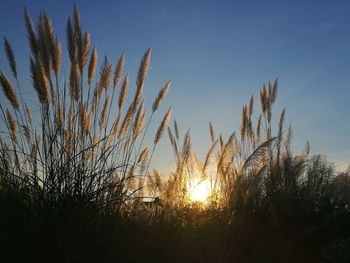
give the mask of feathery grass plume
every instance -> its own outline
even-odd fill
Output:
[[[110,101],[110,96],[108,95],[105,101],[103,109],[101,115],[100,124],[101,128],[104,128],[106,124],[107,119],[107,115],[109,107]]]
[[[9,125],[11,138],[14,142],[18,143],[17,137],[16,122],[11,112],[7,109],[6,111],[8,124]]]
[[[90,44],[90,34],[87,32],[86,32],[83,39],[83,44],[82,49],[79,56],[79,66],[80,72],[83,72],[83,70],[87,62],[89,52]]]
[[[210,160],[215,150],[215,148],[218,142],[218,140],[217,140],[213,142],[206,156],[205,161],[203,165],[202,172],[204,174],[210,162]]]
[[[49,104],[48,93],[48,81],[42,65],[40,61],[34,62],[31,58],[30,60],[31,72],[31,76],[33,83],[34,89],[36,90],[37,94],[39,100],[42,105],[47,105]]]
[[[266,112],[266,104],[267,100],[266,87],[264,83],[263,86],[261,90],[260,91],[260,103],[261,111],[264,115]]]
[[[77,55],[78,55],[76,39],[76,35],[71,22],[71,18],[69,17],[68,19],[66,28],[67,42],[69,57],[72,65],[73,64],[77,64]]]
[[[136,140],[136,139],[139,135],[142,130],[143,125],[144,121],[146,115],[144,107],[144,103],[142,101],[141,103],[138,110],[136,114],[136,117],[134,122],[133,135],[134,140]]]
[[[54,56],[53,63],[53,67],[56,77],[58,77],[60,72],[60,68],[62,61],[62,54],[61,45],[58,39],[56,38],[54,46],[53,58]]]
[[[126,100],[128,89],[128,85],[129,83],[128,78],[128,74],[127,74],[124,79],[120,93],[119,97],[118,104],[119,109],[121,109],[124,104]]]
[[[222,171],[220,172],[225,173],[223,172],[227,165],[231,160],[233,149],[233,141],[229,140],[226,144],[224,144],[220,152],[219,157],[217,163],[217,171]]]
[[[32,123],[32,113],[30,108],[28,104],[27,103],[26,101],[24,104],[25,108],[25,112],[27,119],[28,120],[31,125]]]
[[[285,110],[284,108],[281,114],[279,122],[278,137],[281,137],[283,132],[284,123],[285,119]]]
[[[260,113],[258,121],[256,125],[256,137],[258,143],[260,141],[261,125],[262,117]]]
[[[272,89],[272,91],[270,99],[272,104],[276,101],[278,88],[278,77],[274,82]]]
[[[73,12],[73,26],[76,40],[75,38],[75,42],[76,41],[78,55],[80,59],[83,57],[84,47],[84,42],[82,28],[81,30],[80,14],[76,6],[77,5],[74,5]],[[78,63],[80,64],[80,60]]]
[[[125,57],[124,52],[120,57],[117,65],[115,69],[113,83],[113,88],[115,89],[119,83],[122,78],[124,65],[125,63]]]
[[[270,81],[268,81],[268,85],[267,86],[268,90],[267,93],[268,91],[267,95],[268,93],[268,98],[271,99],[272,93],[272,85]]]
[[[97,93],[95,90],[93,93],[91,105],[90,114],[93,114],[91,115],[95,114],[95,113],[97,109]]]
[[[159,107],[162,101],[166,95],[169,89],[171,82],[171,80],[168,80],[167,82],[160,91],[154,102],[152,106],[152,111],[155,112]]]
[[[56,42],[58,41],[56,35],[55,37],[53,26],[51,21],[45,13],[44,14],[43,19],[45,35],[45,49],[47,49],[47,54],[49,58],[50,67],[52,67],[54,71],[56,76],[58,76],[58,71],[56,67],[57,67],[58,61],[55,60],[59,59],[60,60],[61,59],[57,57],[56,50]]]
[[[94,77],[96,68],[97,60],[97,53],[95,45],[91,54],[90,60],[88,68],[88,85],[90,85]]]
[[[248,119],[252,119],[251,118],[254,108],[254,99],[253,95],[252,95],[250,100],[248,113]]]
[[[123,112],[119,111],[118,115],[113,125],[113,134],[116,134],[118,129],[119,124],[122,114],[122,113]]]
[[[171,127],[167,127],[168,132],[168,136],[171,144],[172,146],[173,148],[174,146],[175,140],[170,128]]]
[[[110,84],[112,70],[112,66],[108,61],[107,57],[105,56],[103,64],[101,68],[100,75],[100,79],[98,85],[98,100],[100,101],[101,98],[104,91],[105,92],[107,90]]]
[[[32,143],[31,146],[30,156],[33,160],[34,159],[36,158],[37,150],[38,150],[37,147],[36,143]]]
[[[79,101],[80,97],[79,82],[80,82],[79,75],[79,68],[77,64],[71,64],[70,73],[70,94],[71,96],[74,100]]]
[[[214,142],[215,137],[214,132],[214,130],[211,122],[209,122],[209,130],[211,142]]]
[[[10,102],[14,109],[18,111],[19,109],[19,105],[15,90],[12,84],[6,75],[1,70],[0,72],[0,83],[2,87],[4,93],[7,98]]]
[[[224,143],[223,142],[223,138],[221,133],[219,136],[220,148],[222,149]]]
[[[46,28],[50,25],[47,24],[46,14],[43,12],[41,12],[39,17],[38,30],[39,55],[39,58],[42,64],[43,64],[43,68],[45,71],[46,76],[49,78],[51,73],[52,67],[52,63],[50,49],[50,42],[52,42],[51,36],[50,32],[51,28]]]
[[[135,113],[136,108],[134,103],[131,103],[128,109],[121,126],[119,132],[118,138],[119,136],[119,138],[125,135],[127,132],[129,128],[132,121],[133,117]]]
[[[30,145],[31,141],[31,135],[29,127],[26,125],[22,124],[21,126],[23,130],[25,138],[26,138],[28,145]]]
[[[17,79],[17,73],[15,57],[13,50],[9,42],[5,36],[4,38],[4,47],[8,62],[14,77]]]
[[[248,122],[247,115],[247,108],[245,104],[242,109],[242,113],[241,120],[240,129],[241,141],[243,141],[245,137],[247,129],[247,120]]]
[[[174,120],[174,124],[175,134],[176,138],[179,139],[179,131],[178,126],[176,120]]]
[[[134,103],[137,103],[140,99],[142,95],[144,83],[144,81],[147,75],[149,68],[150,61],[151,55],[151,48],[148,48],[143,57],[140,64],[137,77],[137,81],[136,83],[137,87],[134,99]]]
[[[25,11],[24,16],[25,20],[25,24],[27,31],[27,35],[29,42],[30,48],[33,56],[36,58],[38,57],[39,49],[38,41],[37,39],[35,27],[33,25],[32,20],[26,8],[23,10]]]
[[[309,141],[310,140],[307,140],[304,150],[304,154],[307,156],[309,156],[311,148]]]
[[[149,153],[149,148],[147,147],[145,147],[140,154],[137,162],[138,163],[142,162],[147,159],[147,157]]]
[[[164,116],[164,117],[156,133],[154,140],[154,145],[158,145],[157,144],[161,138],[163,134],[165,128],[168,126],[171,116],[172,107],[170,107]]]
[[[63,112],[62,103],[61,100],[58,104],[55,116],[55,123],[57,127],[61,127],[63,124],[63,120],[64,116]]]
[[[85,102],[82,108],[81,119],[81,130],[84,135],[88,135],[89,134],[90,124],[90,117],[87,113],[87,107]]]
[[[182,151],[182,156],[185,163],[188,162],[189,159],[191,155],[192,144],[191,141],[190,130],[188,129],[184,137]]]
[[[51,101],[53,105],[56,105],[56,93],[55,89],[53,85],[49,85],[50,87],[50,89]]]
[[[254,131],[252,127],[252,122],[251,118],[248,117],[247,120],[246,132],[247,136],[251,143],[252,142],[254,141]]]
[[[249,167],[259,165],[259,163],[263,164],[262,160],[266,152],[271,146],[274,141],[277,138],[273,137],[259,145],[254,151],[245,161],[242,167],[242,170],[240,171],[243,171]]]

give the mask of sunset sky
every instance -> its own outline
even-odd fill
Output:
[[[242,104],[248,103],[251,95],[257,95],[262,84],[278,77],[280,85],[274,116],[278,118],[282,108],[286,107],[286,120],[294,129],[294,152],[300,151],[307,140],[311,143],[313,153],[325,154],[340,167],[350,162],[350,1],[345,0],[283,1],[246,1],[203,1],[151,1],[101,1],[75,1],[80,11],[84,29],[91,33],[91,43],[97,46],[100,62],[106,53],[114,65],[122,52],[126,52],[126,71],[130,76],[131,83],[135,83],[135,77],[140,59],[147,48],[152,45],[151,68],[145,86],[145,98],[150,104],[166,80],[173,79],[172,87],[161,109],[164,113],[169,105],[173,105],[173,116],[178,121],[182,135],[190,127],[193,140],[193,148],[201,158],[209,147],[208,122],[212,121],[217,134],[220,130],[226,137],[238,129]],[[40,10],[45,10],[52,20],[56,32],[65,48],[65,29],[67,18],[71,14],[74,1],[14,1],[4,0],[1,5],[2,15],[0,26],[0,35],[8,38],[15,51],[20,79],[26,84],[25,91],[27,98],[36,101],[35,93],[31,85],[28,64],[29,52],[23,18],[23,9],[25,5],[35,22]],[[172,159],[168,138],[164,138],[155,156],[154,164],[162,170],[168,169]],[[9,72],[3,51],[0,55],[0,69]],[[62,68],[62,77],[70,71],[67,66]],[[5,96],[0,94],[1,103],[5,103]],[[162,119],[159,114],[155,121]]]

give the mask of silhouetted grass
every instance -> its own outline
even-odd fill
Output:
[[[106,56],[96,79],[97,48],[90,49],[90,35],[82,30],[79,13],[76,8],[67,24],[67,40],[70,71],[69,79],[62,81],[61,73],[62,51],[51,22],[45,13],[40,13],[38,26],[34,27],[29,14],[25,10],[25,21],[31,51],[30,70],[39,105],[39,111],[33,117],[31,107],[22,97],[21,87],[18,81],[15,56],[9,41],[5,39],[4,46],[12,77],[0,72],[0,83],[9,103],[9,109],[5,109],[5,102],[0,105],[3,132],[0,144],[0,259],[5,262],[350,262],[350,169],[339,173],[322,155],[311,155],[308,142],[303,153],[296,155],[291,152],[292,128],[285,125],[285,110],[281,114],[278,121],[274,126],[273,105],[277,97],[278,82],[263,84],[259,98],[260,110],[254,109],[254,97],[243,107],[239,134],[234,133],[227,139],[217,134],[213,125],[209,124],[210,147],[204,160],[199,160],[192,149],[189,130],[182,136],[175,120],[173,129],[169,127],[171,107],[160,122],[150,149],[144,146],[144,139],[154,116],[170,87],[170,81],[166,82],[153,103],[150,116],[146,118],[146,111],[142,96],[151,56],[150,48],[145,52],[139,67],[134,95],[128,100],[129,77],[123,73],[125,54],[121,55],[114,70]],[[167,128],[177,167],[167,175],[161,175],[157,170],[149,171],[150,161],[157,144]],[[192,201],[189,182],[195,179],[200,182],[211,181],[211,193],[206,204]],[[144,197],[159,198],[160,202],[144,202]]]

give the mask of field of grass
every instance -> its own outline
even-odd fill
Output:
[[[123,71],[126,56],[122,55],[114,68],[105,56],[100,69],[96,69],[98,57],[96,48],[90,46],[90,35],[82,30],[79,11],[75,9],[67,24],[67,44],[70,74],[67,80],[61,76],[62,48],[50,20],[43,11],[35,27],[28,12],[24,15],[30,49],[30,73],[38,104],[30,105],[25,99],[18,79],[15,55],[9,42],[4,39],[4,49],[9,63],[8,72],[0,71],[0,84],[8,101],[0,104],[1,131],[0,146],[0,262],[350,262],[350,169],[339,171],[321,155],[311,155],[308,142],[301,154],[291,152],[292,128],[286,124],[284,109],[276,118],[272,110],[278,94],[278,80],[264,84],[257,98],[252,97],[249,103],[243,106],[239,131],[224,139],[210,122],[208,131],[211,145],[205,158],[201,161],[192,150],[190,131],[182,135],[175,120],[171,121],[171,106],[164,114],[149,146],[144,134],[150,133],[150,126],[171,85],[171,80],[165,83],[149,110],[145,107],[143,96],[144,83],[147,76],[151,57],[151,48],[144,53],[138,70],[135,89],[129,92],[129,76]],[[176,169],[168,174],[162,174],[149,165],[160,139],[168,139],[174,153]]]

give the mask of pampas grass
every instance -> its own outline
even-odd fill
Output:
[[[0,83],[2,87],[3,91],[5,95],[12,105],[15,110],[18,110],[19,108],[19,104],[15,90],[12,84],[6,75],[2,72],[0,72]]]
[[[258,100],[253,95],[242,109],[240,127],[226,139],[209,121],[208,153],[200,155],[193,150],[190,129],[182,135],[176,120],[169,126],[173,107],[168,108],[151,138],[151,146],[147,145],[146,135],[171,85],[170,80],[165,83],[150,105],[142,98],[150,66],[151,48],[147,49],[140,61],[135,86],[124,71],[126,60],[123,52],[114,67],[106,55],[99,66],[96,46],[90,43],[90,33],[83,30],[78,9],[74,7],[72,18],[68,18],[66,30],[68,61],[64,60],[64,54],[52,23],[47,14],[41,11],[36,28],[27,10],[23,10],[30,50],[30,72],[36,96],[34,104],[23,100],[20,92],[14,53],[8,40],[4,38],[4,47],[11,74],[0,72],[0,82],[4,94],[11,106],[7,109],[0,105],[0,114],[3,129],[0,138],[0,225],[5,233],[0,242],[3,260],[14,261],[17,256],[23,261],[48,262],[54,258],[62,262],[73,261],[78,254],[80,261],[113,261],[136,262],[141,261],[176,262],[184,259],[190,262],[246,262],[273,261],[277,256],[283,261],[314,262],[320,248],[328,246],[333,237],[340,239],[349,236],[348,220],[349,216],[349,170],[338,173],[324,157],[311,154],[311,147],[308,141],[303,152],[299,154],[291,153],[292,127],[286,125],[286,110],[282,111],[276,121],[273,107],[277,98],[278,80],[263,84],[258,97],[260,109],[253,104]],[[174,155],[175,168],[166,175],[150,166],[156,147],[164,135],[166,129]],[[204,203],[192,200],[193,185],[205,182],[210,186],[210,195]],[[96,67],[101,67],[96,78]]]

